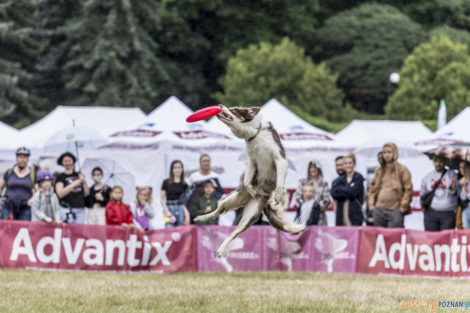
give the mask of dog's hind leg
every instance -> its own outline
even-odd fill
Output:
[[[202,215],[195,218],[194,221],[199,222],[203,222],[217,217],[221,214],[228,212],[228,211],[237,209],[245,204],[250,199],[250,195],[248,193],[245,189],[239,190],[237,189],[228,195],[225,199],[221,201],[216,210],[208,214]]]
[[[235,229],[223,242],[217,251],[217,256],[220,257],[223,255],[229,243],[237,236],[245,231],[258,220],[261,212],[259,208],[259,199],[251,199],[245,206],[243,210],[243,214],[241,219],[238,225]]]

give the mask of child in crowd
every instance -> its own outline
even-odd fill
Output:
[[[320,207],[318,202],[314,200],[315,188],[312,184],[306,184],[302,186],[302,195],[303,201],[298,208],[295,220],[299,222],[300,224],[304,224],[308,226],[313,225],[318,225],[319,218],[320,212]]]
[[[197,216],[207,214],[216,210],[218,204],[217,199],[214,195],[215,187],[211,180],[207,180],[202,184],[203,194],[195,197],[191,206],[190,213],[191,217],[191,221],[193,222]],[[204,224],[209,224],[218,225],[218,217],[208,221]]]
[[[136,227],[143,230],[149,230],[149,220],[154,217],[154,211],[151,205],[151,192],[149,188],[139,188],[136,197],[136,201],[132,203],[130,209],[133,216],[133,222]]]
[[[37,176],[37,180],[39,184],[39,189],[33,197],[32,210],[33,212],[32,217],[32,221],[43,221],[47,223],[51,223],[53,222],[60,223],[59,206],[59,202],[57,196],[53,190],[52,185],[53,175],[49,171],[45,170],[39,172]]]
[[[133,217],[129,207],[129,205],[122,203],[123,193],[123,188],[119,186],[115,186],[111,189],[110,196],[110,201],[106,206],[106,225],[121,225],[126,228],[134,228]]]
[[[92,171],[92,176],[94,183],[90,189],[90,193],[86,200],[88,209],[87,212],[87,225],[105,225],[105,207],[109,200],[110,187],[106,185],[102,182],[103,176],[103,170],[99,167],[95,167]]]

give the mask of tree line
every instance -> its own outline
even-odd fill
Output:
[[[309,121],[319,124],[331,122],[344,122],[363,113],[376,114],[393,119],[436,119],[439,100],[446,99],[449,119],[465,107],[470,96],[468,85],[470,30],[470,0],[367,1],[311,0],[264,0],[260,1],[186,0],[0,0],[0,118],[5,122],[21,127],[29,124],[59,105],[104,106],[137,106],[148,112],[171,95],[176,95],[193,109],[219,103],[242,106],[260,105],[272,98],[276,98]],[[391,83],[388,76],[393,72],[399,72],[402,78],[398,84]]]

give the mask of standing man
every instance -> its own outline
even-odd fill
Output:
[[[199,159],[199,163],[200,165],[198,171],[195,172],[190,175],[188,179],[188,183],[190,186],[195,183],[199,183],[204,182],[210,179],[217,179],[218,181],[219,175],[211,170],[211,157],[207,154],[202,154]]]
[[[338,175],[338,176],[332,183],[332,187],[337,181],[337,180],[341,178],[341,177],[344,173],[344,167],[343,169],[344,163],[344,157],[342,156],[337,156],[335,159],[335,168]],[[335,213],[337,210],[337,201],[334,199],[332,199],[332,208]]]
[[[207,181],[211,182],[215,189],[213,195],[218,201],[224,193],[224,191],[219,181],[219,175],[211,170],[211,157],[207,154],[202,154],[199,159],[199,170],[190,175],[188,179],[189,189],[189,194],[186,202],[185,203],[190,212],[192,212],[192,208],[193,200],[199,196],[203,195],[202,185]],[[191,216],[191,220],[192,222],[195,216]]]
[[[335,168],[338,175],[339,176],[343,175],[344,173],[344,167],[343,169],[344,163],[344,158],[343,156],[339,156],[335,158]]]
[[[434,195],[430,207],[424,211],[424,226],[426,231],[437,231],[455,228],[456,210],[458,204],[457,177],[454,171],[445,169],[445,159],[439,156],[434,156],[433,159],[434,170],[429,173],[422,179],[420,193],[422,195],[435,189]]]
[[[379,158],[380,167],[376,169],[370,185],[369,196],[369,207],[372,212],[374,225],[391,228],[394,227],[403,227],[404,215],[411,214],[411,209],[410,204],[412,200],[413,192],[411,177],[410,173],[406,166],[398,162],[398,147],[393,143],[385,143],[382,149],[382,154]]]

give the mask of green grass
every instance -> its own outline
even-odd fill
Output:
[[[470,301],[470,287],[468,281],[445,279],[428,279],[363,275],[276,272],[227,274],[213,273],[192,273],[168,275],[66,272],[14,270],[2,270],[0,274],[0,312],[249,312],[429,312],[400,307],[400,303],[407,300],[462,301]],[[453,309],[441,309],[442,313]]]

